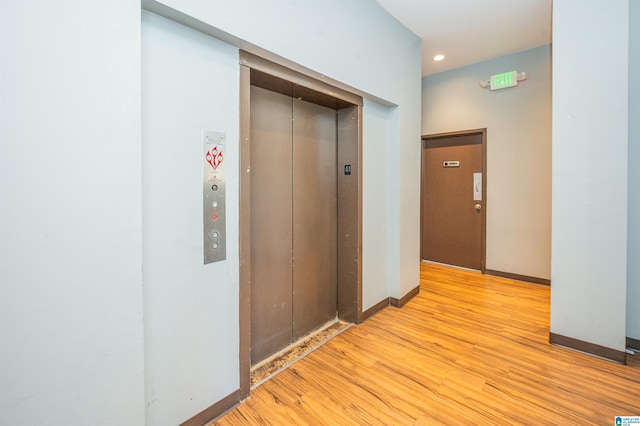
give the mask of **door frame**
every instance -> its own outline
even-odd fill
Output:
[[[337,111],[338,211],[337,259],[338,317],[345,321],[358,324],[362,321],[362,126],[362,111],[363,101],[360,96],[241,50],[240,55],[240,133],[239,266],[239,338],[240,400],[250,396],[251,344],[251,201],[250,104],[250,86],[254,84],[263,88],[330,107]],[[350,165],[350,172],[341,173],[343,165]]]
[[[481,273],[486,274],[486,226],[488,199],[487,194],[487,128],[474,129],[458,131],[421,135],[421,149],[426,149],[425,145],[425,141],[432,139],[440,139],[449,137],[480,134],[482,142],[482,174],[483,172],[482,187],[483,207],[481,211]],[[423,186],[424,166],[422,163],[422,150],[421,153],[420,198],[420,233],[422,241],[423,223],[423,196],[424,190]],[[422,248],[422,243],[421,244],[421,259],[423,259]]]

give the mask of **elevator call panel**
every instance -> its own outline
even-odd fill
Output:
[[[202,134],[203,148],[203,242],[204,265],[226,259],[226,232],[225,201],[226,178],[225,167],[226,146],[225,133],[211,130],[203,130]]]

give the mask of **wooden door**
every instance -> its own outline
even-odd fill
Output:
[[[484,130],[467,133],[461,133],[423,137],[421,197],[421,247],[422,259],[447,264],[484,271],[485,267],[485,214],[486,184]]]

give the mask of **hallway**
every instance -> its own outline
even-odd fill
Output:
[[[406,424],[612,424],[616,415],[640,415],[640,355],[630,356],[625,366],[549,345],[549,287],[493,277],[432,264],[422,263],[421,268],[421,289],[419,295],[401,309],[389,307],[359,326],[352,327],[252,392],[248,400],[213,424],[220,425],[259,424],[350,424],[383,425]]]

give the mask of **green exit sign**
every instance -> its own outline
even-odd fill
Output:
[[[518,80],[517,71],[512,71],[510,72],[502,73],[500,74],[492,75],[490,79],[490,90],[496,90],[510,87],[517,86]]]

